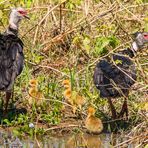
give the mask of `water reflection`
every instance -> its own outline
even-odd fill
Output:
[[[18,138],[13,137],[13,135],[7,137],[5,133],[0,133],[0,148],[2,147],[11,148],[39,148],[37,147],[46,148],[109,148],[114,146],[112,145],[117,145],[125,140],[126,139],[122,138],[121,139],[122,135],[108,134],[95,135],[83,134],[84,133],[78,134],[73,134],[64,136],[56,137],[47,137],[47,135],[44,139],[40,140],[31,140],[29,139],[21,140]],[[127,148],[133,148],[136,146],[132,144],[131,144],[127,146],[129,147]],[[120,148],[120,146],[118,147]]]

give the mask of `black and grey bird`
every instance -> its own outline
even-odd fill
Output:
[[[9,100],[12,96],[12,93],[14,82],[17,76],[20,75],[23,69],[24,61],[23,47],[23,43],[19,37],[18,36],[18,30],[20,21],[24,18],[28,18],[27,13],[27,11],[22,8],[17,8],[11,10],[9,21],[9,25],[5,32],[2,34],[0,34],[0,91],[5,91],[6,93],[6,98],[5,102],[4,111],[6,114]]]
[[[107,57],[99,61],[96,66],[94,72],[94,78],[93,76],[95,86],[100,92],[100,97],[105,98],[107,98],[112,112],[112,116],[114,119],[117,118],[117,115],[116,110],[113,104],[111,99],[113,98],[124,97],[124,102],[120,113],[118,117],[124,117],[123,116],[125,112],[126,114],[127,119],[128,117],[128,116],[127,98],[129,94],[129,90],[136,80],[136,67],[132,59],[136,55],[137,51],[139,51],[145,47],[145,46],[148,42],[148,32],[137,32],[136,34],[135,32],[134,40],[130,48],[114,53]]]

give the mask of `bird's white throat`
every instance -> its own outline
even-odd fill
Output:
[[[14,22],[9,22],[9,27],[15,30],[18,30],[18,24],[12,23]]]
[[[134,52],[138,52],[137,51],[139,48],[136,42],[133,42],[132,45],[132,49]]]
[[[14,31],[11,30],[16,30],[16,33],[18,31],[19,23],[20,22],[16,22],[12,19],[14,18],[10,18],[9,22],[9,26],[6,31],[7,34],[10,34],[15,35]]]

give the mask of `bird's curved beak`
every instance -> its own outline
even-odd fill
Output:
[[[29,20],[30,20],[29,16],[27,14],[23,16],[25,17],[24,18],[28,19]]]
[[[28,15],[26,14],[28,14],[27,11],[23,10],[18,10],[20,16],[22,16],[24,18],[30,19]]]
[[[26,10],[23,14],[24,18],[31,20],[30,19],[28,15],[28,12]]]

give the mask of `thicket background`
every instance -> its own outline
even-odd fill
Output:
[[[17,80],[15,85],[14,98],[13,102],[14,102],[19,106],[27,106],[26,96],[28,91],[28,83],[30,79],[34,78],[38,80],[40,89],[44,94],[46,99],[46,105],[40,108],[40,112],[36,112],[36,109],[28,109],[28,114],[20,117],[20,124],[18,118],[14,118],[12,123],[5,119],[8,125],[17,125],[25,123],[35,122],[37,118],[51,125],[58,124],[63,120],[63,116],[61,112],[62,103],[59,103],[57,100],[64,102],[62,82],[65,79],[70,79],[74,90],[76,90],[86,98],[87,102],[83,109],[85,114],[88,104],[93,104],[98,109],[97,114],[100,118],[105,119],[111,114],[106,100],[100,98],[96,89],[93,83],[93,79],[92,79],[94,67],[97,61],[113,52],[118,51],[130,46],[132,42],[133,33],[137,31],[148,31],[148,0],[65,0],[61,1],[57,0],[0,0],[0,31],[2,32],[8,27],[8,18],[11,7],[19,7],[21,6],[27,9],[30,20],[23,20],[20,25],[19,34],[24,43],[25,65],[23,72]],[[145,49],[139,52],[135,59],[133,59],[136,64],[138,71],[138,79],[131,91],[128,102],[129,106],[131,123],[134,126],[139,123],[145,123],[145,117],[141,112],[140,107],[140,103],[146,102],[148,98],[147,94],[148,82],[148,66],[147,68],[148,60],[147,50]],[[120,108],[123,101],[122,97],[114,102],[117,108]]]

